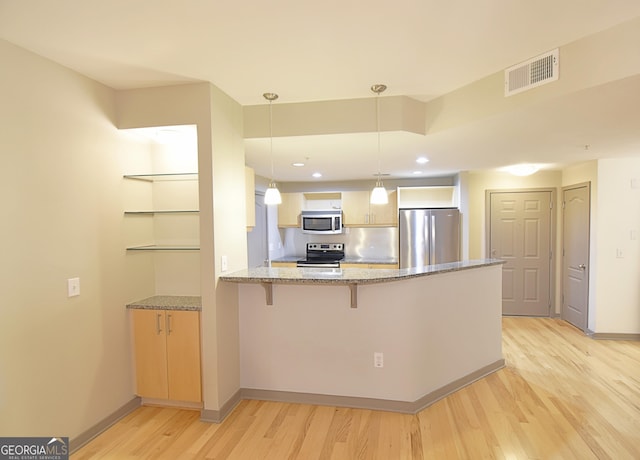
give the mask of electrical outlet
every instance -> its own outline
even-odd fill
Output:
[[[622,249],[621,248],[617,248],[616,251],[616,257],[619,258],[624,258],[624,254]]]
[[[67,280],[68,292],[68,297],[72,297],[81,295],[80,294],[80,282],[79,278],[72,278]]]
[[[382,368],[384,365],[384,360],[383,353],[381,352],[374,352],[374,367],[378,368]]]

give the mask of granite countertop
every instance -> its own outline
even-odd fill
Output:
[[[290,284],[335,284],[339,285],[352,284],[370,284],[395,281],[412,278],[487,266],[504,264],[504,260],[496,259],[480,259],[478,260],[469,260],[414,268],[398,269],[332,268],[284,268],[262,267],[237,271],[220,277],[219,280],[240,283],[267,283]]]
[[[169,310],[200,311],[202,304],[200,296],[176,296],[158,295],[130,303],[126,308],[133,309],[146,309]]]

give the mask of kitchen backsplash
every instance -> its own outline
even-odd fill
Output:
[[[280,235],[282,239],[284,250],[282,256],[305,256],[307,242],[324,242],[329,243],[340,242],[345,244],[346,258],[367,258],[371,259],[390,258],[397,259],[398,249],[398,227],[367,227],[365,228],[345,228],[343,234],[333,235],[312,235],[303,233],[299,228],[290,228],[280,229]]]

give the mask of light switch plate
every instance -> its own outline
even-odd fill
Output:
[[[67,280],[68,290],[68,297],[72,297],[81,295],[80,294],[80,282],[79,278],[72,278]]]
[[[224,272],[228,270],[228,259],[226,255],[222,255],[224,256],[221,256],[221,271]]]

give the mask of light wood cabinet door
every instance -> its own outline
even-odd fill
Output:
[[[166,311],[167,364],[168,397],[172,400],[198,402],[202,400],[201,394],[200,331],[199,311]]]
[[[368,191],[347,191],[342,193],[342,205],[344,224],[346,226],[361,226],[369,224],[369,200],[370,200]]]
[[[368,264],[348,263],[341,263],[340,266],[341,268],[346,269],[353,268],[364,269],[368,268]]]
[[[394,189],[393,191],[388,192],[388,204],[384,205],[370,205],[370,223],[379,226],[396,226],[398,218],[397,193]]]
[[[369,263],[368,268],[375,269],[398,269],[400,265],[396,264],[370,264]]]
[[[296,227],[300,226],[300,215],[303,204],[303,193],[281,193],[282,202],[278,207],[278,227]]]
[[[293,268],[297,267],[297,266],[296,262],[271,262],[271,266],[274,268]]]
[[[199,321],[199,311],[172,311],[135,309],[133,314],[137,393],[140,397],[195,402],[201,402],[200,326]]]
[[[397,226],[397,193],[395,190],[388,192],[389,202],[385,205],[370,205],[370,191],[364,191],[354,191],[342,192],[342,204],[345,226],[355,227],[360,226]]]
[[[371,264],[363,263],[359,264],[355,263],[341,263],[341,268],[348,268],[371,269],[397,269],[399,264]]]
[[[132,310],[134,330],[134,342],[136,371],[137,391],[138,395],[150,398],[168,399],[167,362],[165,327],[165,316],[162,310]]]

